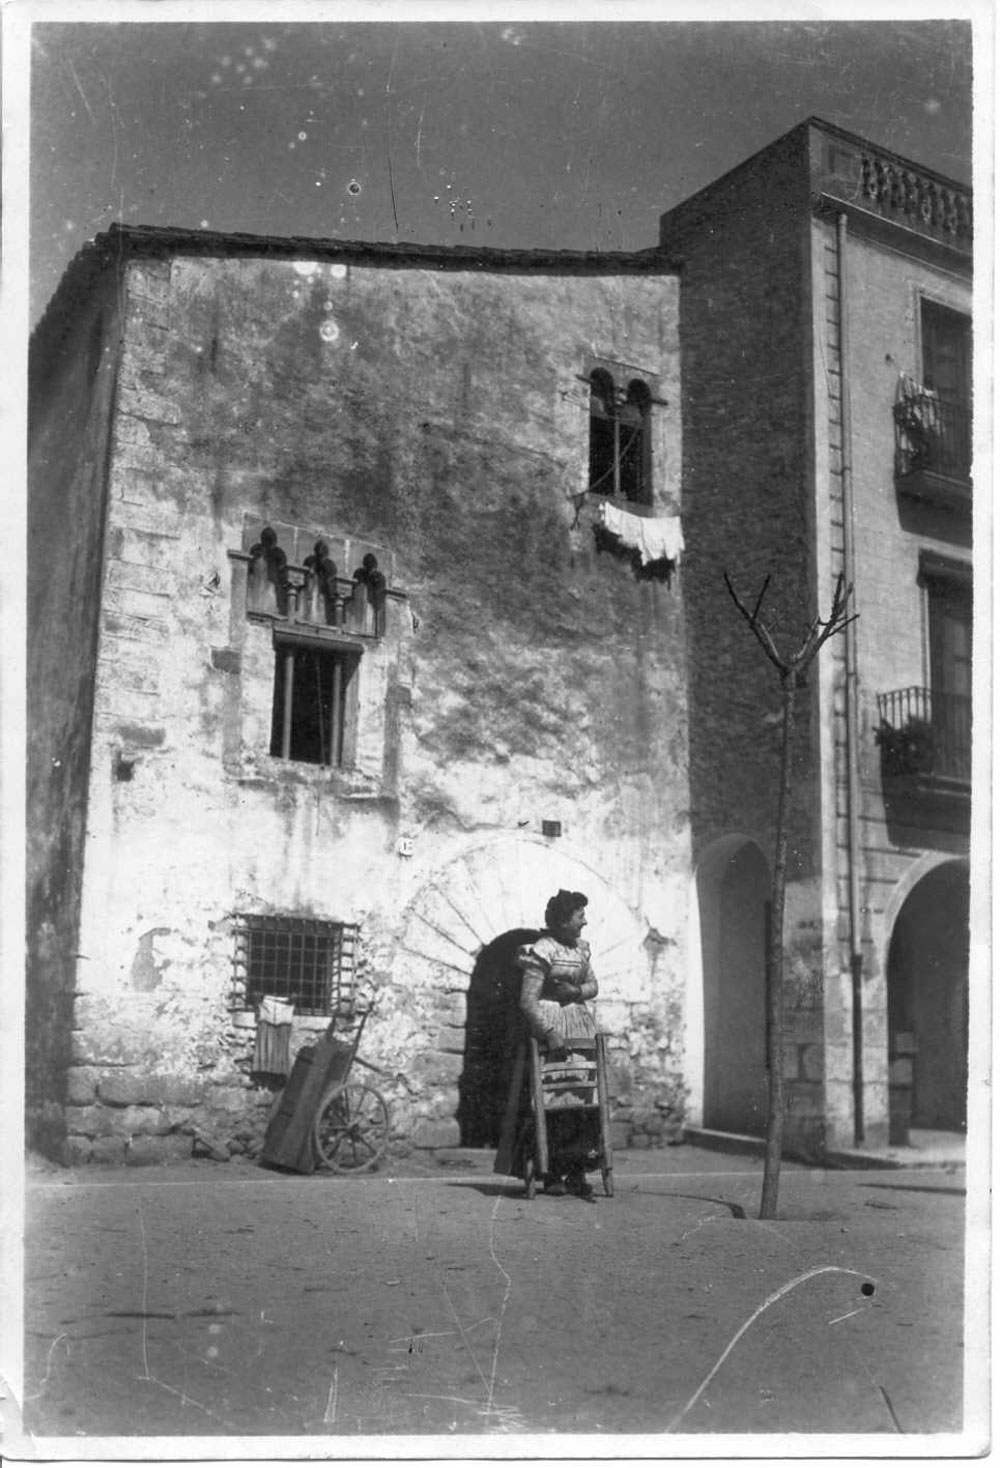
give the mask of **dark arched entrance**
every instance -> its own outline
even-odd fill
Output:
[[[704,1005],[704,1076],[703,1123],[706,1128],[753,1135],[764,1133],[767,1112],[766,1059],[766,939],[770,882],[767,862],[755,842],[736,835],[715,841],[698,864],[697,877]]]
[[[964,863],[949,861],[935,868],[916,884],[901,907],[891,934],[887,970],[889,1053],[891,1073],[899,1082],[912,1076],[912,1091],[909,1101],[909,1126],[927,1129],[964,1130],[966,1121],[968,1029],[969,875]],[[905,1100],[905,1087],[896,1093]]]
[[[520,974],[513,961],[517,948],[536,939],[540,930],[519,928],[505,932],[481,949],[472,972],[468,994],[463,1070],[459,1082],[458,1119],[463,1147],[496,1147],[519,1029]]]

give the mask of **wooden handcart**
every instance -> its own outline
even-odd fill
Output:
[[[319,1167],[342,1173],[361,1172],[373,1168],[385,1154],[389,1140],[389,1106],[382,1094],[371,1084],[350,1079],[354,1063],[376,1072],[379,1068],[360,1058],[357,1053],[368,1012],[364,1013],[352,1037],[335,1033],[335,1019],[315,1046],[302,1046],[268,1127],[260,1160],[262,1164],[309,1174]]]

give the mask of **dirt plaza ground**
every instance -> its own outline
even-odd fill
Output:
[[[23,1439],[34,1451],[121,1438],[309,1438],[343,1457],[346,1438],[454,1437],[595,1435],[605,1441],[646,1434],[959,1434],[973,1422],[963,1411],[965,1179],[961,1166],[839,1171],[784,1164],[779,1220],[757,1221],[761,1166],[756,1159],[682,1147],[615,1156],[615,1197],[526,1199],[519,1183],[492,1175],[489,1154],[456,1154],[445,1163],[402,1163],[356,1177],[282,1174],[243,1163],[194,1163],[159,1169],[38,1169],[27,1179]]]

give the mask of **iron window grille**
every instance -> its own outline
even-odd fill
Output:
[[[353,1011],[356,995],[356,949],[358,925],[288,916],[260,916],[240,914],[234,916],[233,1000],[238,1008],[255,1008],[264,997],[274,997],[293,1004],[298,1014],[323,1016]]]

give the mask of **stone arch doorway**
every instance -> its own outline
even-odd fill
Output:
[[[500,1124],[506,1100],[520,1022],[519,1011],[520,975],[515,963],[516,949],[538,937],[539,928],[515,928],[498,936],[481,950],[473,968],[468,989],[463,1067],[458,1084],[459,1100],[457,1114],[463,1147],[495,1147],[499,1141]]]
[[[969,875],[964,861],[945,861],[920,878],[902,903],[892,928],[887,959],[887,997],[891,1099],[897,1127],[904,1133],[909,1127],[961,1131],[965,1130],[968,1062]]]
[[[770,880],[769,866],[755,841],[743,835],[731,835],[714,842],[701,857],[696,872],[704,1020],[704,1072],[702,1117],[705,1128],[754,1135],[764,1134],[767,1111],[766,1046],[766,962]]]
[[[406,998],[392,1014],[392,1038],[382,1043],[387,1066],[398,1066],[409,1077],[408,1113],[404,1120],[417,1147],[453,1146],[483,1123],[472,1118],[490,1107],[485,1094],[494,1084],[469,1077],[469,1008],[482,1010],[506,960],[506,943],[515,946],[515,935],[538,933],[547,898],[561,887],[587,892],[592,914],[587,934],[601,988],[600,1001],[605,1025],[613,1034],[627,1028],[628,1005],[647,1000],[649,961],[645,941],[647,931],[584,856],[564,841],[558,845],[528,836],[502,835],[460,843],[420,883],[407,907],[394,952],[392,972],[397,994]]]

